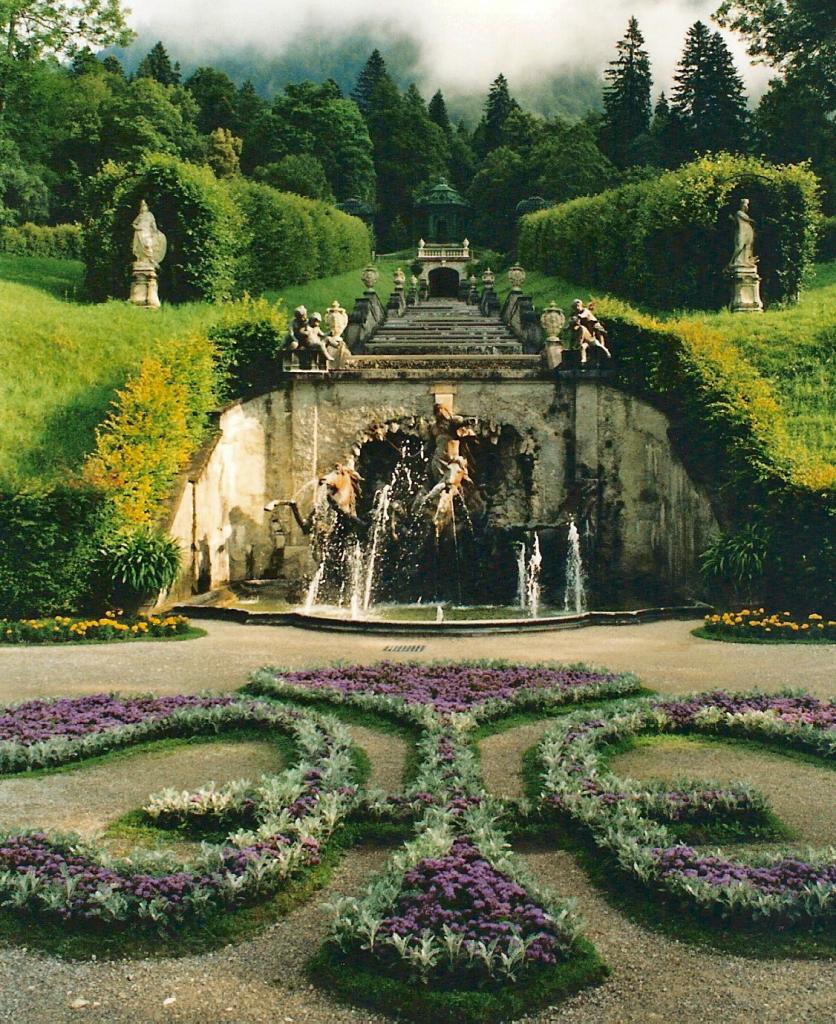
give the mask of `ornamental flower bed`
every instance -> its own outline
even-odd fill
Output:
[[[137,742],[173,726],[179,736],[249,724],[290,732],[300,752],[300,763],[279,776],[265,775],[255,787],[214,788],[211,806],[203,791],[196,794],[169,792],[152,799],[153,811],[173,822],[183,819],[182,804],[221,821],[228,809],[229,797],[245,796],[254,827],[231,834],[223,844],[205,844],[189,869],[149,854],[145,864],[140,854],[127,861],[114,860],[70,837],[18,832],[0,838],[0,906],[76,922],[152,923],[161,929],[274,892],[295,871],[318,863],[321,847],[355,802],[350,735],[339,725],[313,714],[229,698],[176,697],[129,700],[103,696],[75,701],[31,702],[6,711],[6,730],[15,737],[0,746],[32,752],[56,743],[65,745],[52,749],[56,764],[92,747],[96,752]],[[34,718],[38,734],[52,738],[39,741],[27,732]],[[73,722],[61,721],[61,711]]]
[[[431,968],[455,969],[464,960],[471,962],[478,972],[491,967],[479,953],[490,945],[495,970],[512,976],[516,969],[534,964],[555,964],[568,937],[558,933],[551,917],[531,900],[524,887],[493,867],[482,855],[469,836],[455,839],[445,857],[422,859],[403,875],[404,889],[389,914],[381,923],[378,941],[391,943],[396,949],[421,948],[423,960],[429,960],[426,950],[428,934],[437,940],[440,948]]]
[[[653,700],[620,705],[601,713],[576,712],[554,726],[541,743],[537,753],[543,773],[542,804],[559,808],[587,830],[596,844],[611,855],[622,871],[700,913],[747,922],[768,922],[782,926],[825,921],[836,909],[836,868],[830,851],[813,854],[805,861],[786,859],[748,863],[733,862],[718,853],[700,854],[678,843],[661,821],[693,820],[712,815],[737,815],[754,807],[745,790],[713,787],[655,794],[610,772],[602,760],[601,747],[644,732],[693,731],[746,736],[811,749],[828,758],[836,754],[836,724],[834,704],[797,694],[768,695],[756,692],[734,695],[720,691],[675,701]]]
[[[120,617],[114,612],[109,612],[97,619],[57,616],[48,619],[0,620],[0,643],[15,644],[37,644],[68,643],[86,641],[127,641],[151,637],[162,638],[187,635],[191,628],[189,619],[180,615],[156,616],[138,616],[125,619]]]
[[[249,692],[275,697],[279,696],[318,698],[403,715],[423,726],[430,726],[440,716],[467,714],[482,718],[505,713],[513,707],[538,707],[544,710],[567,703],[626,695],[640,688],[634,676],[595,671],[583,666],[558,667],[463,664],[428,664],[383,662],[372,666],[340,666],[303,671],[285,672],[278,669],[263,669],[250,676]]]
[[[752,609],[744,608],[738,611],[729,611],[704,616],[704,625],[698,633],[712,638],[730,640],[753,640],[779,642],[836,642],[836,620],[828,619],[816,612],[800,618],[794,616],[788,611],[776,612],[767,614],[763,608]]]

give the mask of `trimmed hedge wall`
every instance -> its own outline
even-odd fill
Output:
[[[663,309],[719,309],[730,301],[730,283],[724,272],[732,254],[734,233],[733,218],[743,196],[749,198],[756,225],[756,246],[765,302],[771,303],[796,299],[804,274],[815,259],[820,218],[817,177],[803,166],[774,166],[751,158],[722,154],[698,160],[657,178],[565,203],[524,217],[520,225],[519,258],[524,265],[573,280],[581,280]]]
[[[765,579],[768,600],[789,605],[795,600],[801,606],[832,608],[832,583],[836,560],[836,469],[831,465],[807,459],[788,435],[779,406],[768,383],[726,343],[720,334],[701,324],[684,321],[660,322],[615,299],[599,299],[596,309],[608,327],[621,384],[663,410],[672,421],[671,439],[689,472],[713,493],[715,506],[725,517],[722,527],[727,534],[753,522],[764,528],[769,538]]]
[[[820,260],[825,261],[829,261],[836,260],[836,216],[823,219],[820,229],[818,248],[818,255]]]
[[[168,253],[159,271],[161,299],[168,302],[225,300],[248,291],[255,293],[345,271],[364,265],[370,257],[371,241],[367,225],[323,202],[310,200],[242,179],[219,180],[208,167],[193,165],[169,156],[153,155],[133,170],[116,164],[107,164],[91,183],[85,238],[86,286],[91,299],[127,298],[130,278],[132,227],[141,199],[146,199],[168,241]]]
[[[0,251],[11,255],[72,260],[83,260],[83,238],[81,226],[77,224],[63,224],[55,226],[44,226],[25,222],[22,226],[0,228]]]

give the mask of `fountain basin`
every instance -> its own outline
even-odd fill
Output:
[[[519,609],[507,608],[501,610],[507,614],[484,618],[446,618],[442,621],[387,618],[381,616],[351,619],[346,612],[329,614],[326,609],[316,613],[306,613],[298,609],[260,611],[242,606],[184,605],[175,606],[171,611],[197,619],[215,619],[239,622],[246,625],[264,625],[287,626],[318,631],[381,635],[440,636],[465,636],[496,633],[540,632],[582,627],[632,625],[669,619],[701,619],[709,606],[702,604],[651,607],[627,610],[607,610],[545,615],[535,618],[523,616]],[[435,615],[434,606],[426,605],[427,612]],[[453,610],[447,609],[444,614],[450,615]]]

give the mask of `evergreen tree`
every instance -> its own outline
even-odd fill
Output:
[[[503,128],[507,119],[512,111],[520,109],[518,103],[511,97],[507,81],[504,75],[500,74],[491,85],[485,104],[484,116],[477,127],[474,140],[474,144],[478,154],[483,157],[504,143]]]
[[[428,113],[431,120],[440,127],[448,139],[452,139],[452,128],[442,91],[438,90],[432,97],[428,106]]]
[[[181,76],[179,63],[172,63],[169,55],[162,42],[158,41],[140,63],[136,72],[136,78],[151,78],[166,86],[179,84]]]
[[[682,127],[683,159],[697,153],[740,150],[744,148],[747,116],[742,80],[736,71],[728,48],[718,32],[712,33],[703,22],[698,21],[688,30],[681,60],[676,71],[670,117],[677,117]]]
[[[243,138],[249,134],[259,114],[266,108],[266,104],[257,93],[253,83],[247,79],[238,90],[236,101],[236,109],[235,130],[237,135]]]
[[[375,48],[358,76],[357,82],[351,96],[359,108],[364,117],[368,116],[370,109],[373,94],[380,82],[389,77],[385,62],[379,50]]]
[[[649,56],[644,46],[644,39],[635,17],[630,17],[625,35],[616,45],[617,55],[603,74],[608,84],[604,87],[603,99],[605,112],[602,124],[601,145],[604,150],[617,165],[624,167],[629,163],[629,145],[649,128],[651,112],[651,76]]]
[[[204,134],[208,134],[218,128],[232,129],[236,127],[238,112],[238,94],[233,81],[223,72],[211,67],[199,67],[184,84],[194,97],[200,109],[197,122],[199,131]]]

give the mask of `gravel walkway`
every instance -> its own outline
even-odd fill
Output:
[[[585,933],[611,967],[612,975],[599,987],[582,992],[558,1008],[526,1018],[529,1024],[646,1024],[657,1021],[676,1024],[828,1024],[833,1020],[834,978],[832,962],[786,960],[760,961],[703,951],[638,926],[612,908],[591,885],[569,854],[529,849],[524,858],[535,879],[562,895],[575,898],[586,921]]]
[[[33,828],[75,832],[87,839],[97,835],[112,821],[128,811],[141,807],[149,795],[166,787],[191,790],[213,781],[220,783],[242,778],[255,779],[263,773],[279,769],[282,763],[280,751],[268,742],[248,742],[195,744],[174,750],[144,752],[101,764],[43,777],[0,779],[0,829]]]
[[[407,752],[407,745],[399,736],[356,725],[350,725],[349,730],[355,743],[363,749],[370,760],[371,771],[367,787],[379,789],[388,794],[400,793],[403,788],[403,781]]]
[[[542,720],[513,728],[487,737],[481,741],[479,747],[484,785],[488,792],[501,798],[510,799],[521,798],[524,794],[524,787],[522,775],[522,759],[525,752],[538,743],[552,724],[554,720]]]
[[[335,873],[332,886],[252,940],[205,955],[175,959],[71,963],[18,948],[0,949],[0,1022],[12,1024],[152,1024],[174,1022],[193,1024],[278,1024],[296,1022],[311,1024],[353,1024],[383,1022],[387,1019],[340,1006],[310,984],[304,972],[304,962],[316,951],[326,932],[328,919],[321,905],[335,894],[356,894],[374,871],[379,870],[388,854],[381,850],[362,848],[349,853]]]
[[[208,688],[231,690],[244,684],[250,671],[267,664],[301,667],[343,660],[367,663],[387,658],[397,660],[503,658],[524,663],[541,661],[584,662],[636,673],[649,685],[673,694],[715,687],[747,688],[756,685],[771,691],[786,685],[801,686],[820,696],[835,696],[834,647],[740,645],[700,640],[689,633],[699,622],[662,622],[620,627],[594,627],[542,633],[451,638],[419,637],[414,642],[426,645],[423,653],[395,654],[385,649],[404,640],[372,635],[330,635],[287,627],[248,626],[220,621],[204,621],[207,637],[191,641],[51,648],[45,647],[0,647],[0,703],[23,700],[37,696],[81,694],[109,690],[164,693],[195,692]]]
[[[747,782],[755,786],[765,795],[776,814],[797,832],[802,842],[816,846],[836,845],[836,771],[805,763],[774,753],[682,737],[665,737],[640,746],[613,759],[612,766],[616,773],[642,781],[656,779],[671,781],[681,778],[715,780],[726,783]]]

